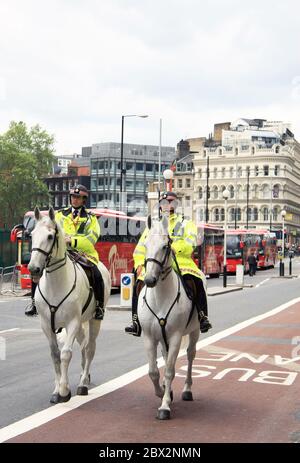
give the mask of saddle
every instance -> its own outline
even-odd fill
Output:
[[[84,253],[77,251],[69,249],[67,250],[68,254],[71,259],[80,265],[86,270],[87,269],[92,269],[94,264],[88,259]]]
[[[72,250],[68,250],[68,254],[72,260],[80,265],[84,270],[87,276],[90,285],[93,289],[96,299],[99,303],[101,307],[103,306],[104,290],[104,284],[103,279],[101,273],[97,268],[98,267],[88,259],[84,253],[78,251]]]

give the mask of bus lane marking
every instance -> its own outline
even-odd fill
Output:
[[[88,396],[75,396],[71,398],[69,402],[57,404],[34,414],[0,429],[0,443],[6,441],[40,426],[61,416],[68,412],[73,410],[92,400],[97,399],[125,386],[139,379],[148,374],[148,363],[140,367],[111,380],[90,390]],[[300,296],[287,302],[263,314],[251,318],[199,341],[196,346],[196,350],[209,346],[239,331],[260,321],[277,314],[291,306],[300,302]],[[265,383],[273,379],[271,375],[265,375],[253,379],[253,381]],[[249,370],[239,380],[245,381],[254,373]],[[292,377],[283,379],[278,377],[274,379],[281,380],[286,385],[292,381]],[[164,361],[161,356],[157,362],[158,369],[164,365]],[[182,349],[179,353],[178,358],[186,355],[186,350]],[[211,371],[203,371],[205,375],[211,374]],[[212,371],[216,367],[210,366]],[[222,372],[224,377],[224,371]]]

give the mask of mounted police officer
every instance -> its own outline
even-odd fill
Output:
[[[87,188],[83,185],[77,185],[70,190],[70,200],[71,206],[60,210],[56,212],[55,218],[64,231],[66,244],[73,250],[83,253],[91,263],[92,277],[94,283],[93,285],[95,293],[96,305],[95,319],[102,320],[104,315],[103,302],[104,292],[102,276],[97,266],[99,259],[98,254],[95,248],[95,245],[100,235],[100,227],[96,216],[86,210],[85,205],[88,194]],[[36,285],[34,284],[32,288],[32,301],[30,305],[25,311],[26,315],[37,315],[34,299],[34,293]]]
[[[176,213],[176,209],[178,202],[178,198],[175,192],[170,191],[161,194],[159,202],[160,211],[162,215],[168,215],[169,221],[168,229],[169,235],[172,241],[172,249],[175,255],[178,267],[174,261],[173,266],[174,270],[181,274],[185,288],[192,296],[197,309],[200,325],[200,329],[202,333],[207,332],[212,326],[208,320],[207,299],[202,279],[203,274],[199,270],[192,258],[193,251],[197,244],[197,228],[193,221],[189,220],[184,220],[183,216]],[[149,231],[146,227],[137,245],[133,254],[134,266],[136,272],[137,278],[133,294],[132,307],[132,325],[125,328],[125,332],[137,336],[141,336],[141,328],[137,314],[138,296],[144,284],[143,282],[145,274],[145,255],[146,253],[145,244]]]

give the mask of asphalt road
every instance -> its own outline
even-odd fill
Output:
[[[40,328],[39,317],[31,318],[24,316],[24,307],[27,302],[26,298],[0,298],[0,339],[2,347],[0,354],[0,427],[5,426],[50,406],[49,399],[53,389],[54,374],[47,341]],[[267,311],[300,295],[299,278],[289,279],[278,278],[278,269],[260,271],[253,277],[245,276],[245,284],[253,284],[253,288],[245,288],[241,291],[209,297],[209,307],[210,319],[213,325],[213,329],[201,338],[208,337],[231,326]],[[108,310],[102,325],[97,344],[97,351],[92,367],[92,386],[102,384],[131,370],[147,363],[143,345],[142,339],[129,336],[124,334],[124,327],[130,320],[130,312]],[[80,356],[79,347],[75,345],[69,375],[72,392],[75,393],[80,373]],[[295,258],[293,262],[293,273],[300,274],[300,258]],[[209,287],[222,286],[222,278],[207,281]],[[118,300],[118,295],[113,295],[109,304],[115,304]],[[228,284],[235,283],[235,277],[229,277]],[[3,353],[3,344],[6,351],[5,360]]]

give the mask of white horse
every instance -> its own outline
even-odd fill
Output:
[[[149,364],[149,375],[154,385],[155,394],[163,400],[158,410],[157,418],[161,420],[170,419],[170,404],[173,399],[173,395],[171,387],[175,374],[175,365],[180,348],[183,336],[189,335],[189,342],[187,350],[188,366],[185,384],[182,394],[182,400],[193,400],[191,389],[192,383],[192,365],[196,352],[196,345],[200,332],[200,327],[196,307],[192,310],[192,303],[187,294],[178,275],[172,267],[172,258],[171,241],[167,231],[168,223],[165,219],[156,223],[151,227],[151,218],[148,218],[148,226],[150,230],[145,244],[146,250],[146,272],[144,281],[145,285],[139,296],[138,307],[138,316],[144,335],[144,343],[147,351]],[[159,380],[160,376],[157,364],[157,352],[158,344],[160,344],[165,362],[163,385],[161,386]],[[206,291],[206,281],[203,273],[204,286]]]
[[[72,355],[72,348],[75,337],[81,346],[82,362],[82,371],[77,391],[77,395],[87,395],[90,380],[89,369],[95,353],[96,345],[96,338],[99,332],[101,321],[94,319],[95,305],[95,298],[84,270],[69,257],[67,252],[63,230],[55,220],[54,209],[50,207],[48,217],[42,217],[38,208],[35,208],[35,218],[37,222],[32,234],[32,250],[29,268],[34,281],[40,281],[35,293],[35,300],[38,312],[41,318],[41,326],[48,339],[55,371],[55,388],[49,402],[55,403],[69,401],[71,394],[68,379],[68,369]],[[104,283],[104,308],[108,300],[111,288],[111,282],[109,272],[103,264],[99,262],[98,266],[101,272]],[[63,347],[59,350],[57,339],[56,330],[63,327],[66,331]]]

